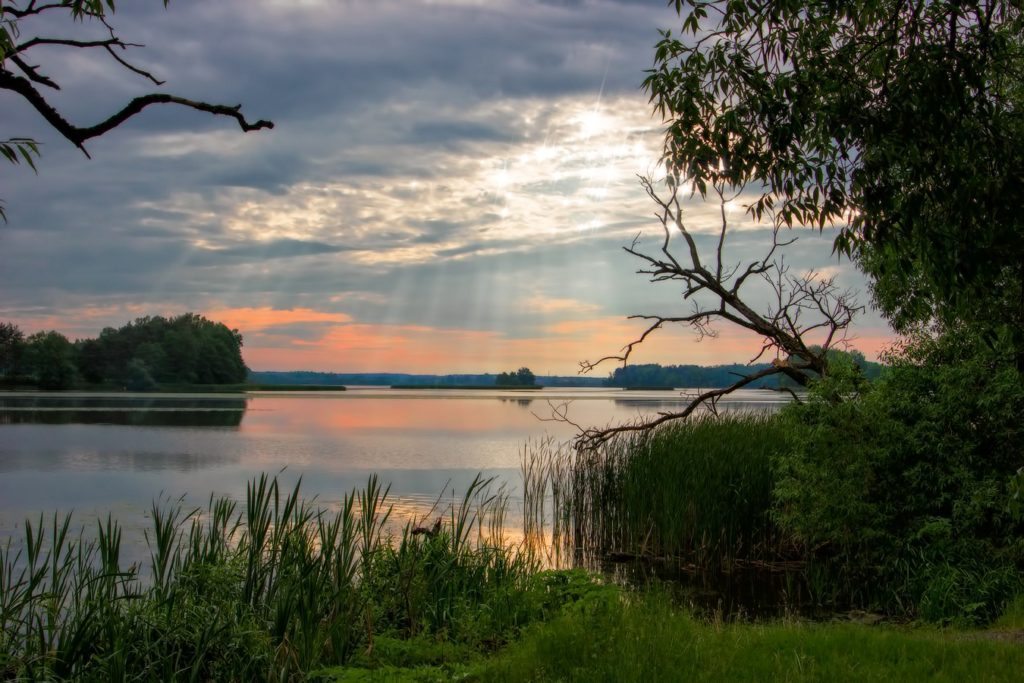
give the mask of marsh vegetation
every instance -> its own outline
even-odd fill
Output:
[[[333,514],[303,501],[299,487],[285,491],[274,478],[263,477],[249,483],[243,503],[211,498],[206,509],[187,510],[172,502],[152,507],[146,538],[151,554],[145,568],[121,563],[121,528],[113,518],[96,525],[95,533],[75,532],[70,514],[26,523],[23,542],[0,549],[0,672],[6,680],[298,680],[325,666],[345,664],[358,655],[372,655],[376,639],[437,638],[454,646],[490,650],[506,643],[523,626],[542,617],[550,608],[544,587],[549,579],[527,553],[502,543],[503,495],[482,478],[473,481],[459,504],[440,511],[430,528],[419,528],[411,519],[394,534],[388,531],[391,512],[387,489],[373,476],[362,489],[346,495]]]

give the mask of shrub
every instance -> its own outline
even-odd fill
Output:
[[[1012,508],[1017,472],[1024,462],[1024,385],[1012,360],[984,341],[969,334],[949,334],[936,338],[920,338],[891,357],[892,367],[875,385],[861,385],[842,372],[814,387],[807,402],[786,410],[796,436],[796,446],[777,462],[776,518],[804,542],[820,565],[827,568],[834,597],[940,621],[951,620],[985,621],[994,617],[1020,584],[1019,568],[1024,567],[1024,527]]]

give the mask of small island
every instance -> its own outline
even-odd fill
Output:
[[[503,372],[498,375],[495,380],[495,387],[503,389],[530,389],[534,388],[539,389],[540,387],[537,383],[536,377],[532,371],[526,367],[522,367],[513,372]]]

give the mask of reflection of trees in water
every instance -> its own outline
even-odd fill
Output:
[[[0,399],[0,424],[108,424],[142,426],[224,427],[236,427],[240,425],[247,405],[245,398],[161,397],[56,396],[7,396]]]
[[[168,471],[185,472],[214,467],[220,467],[240,462],[239,454],[170,452],[147,452],[95,450],[87,450],[62,453],[53,457],[41,457],[35,453],[8,453],[0,463],[0,472],[16,472],[28,469],[64,473],[79,471],[154,472]]]
[[[60,394],[44,395],[37,394],[27,395],[8,394],[0,397],[0,410],[7,408],[103,408],[114,409],[118,408],[131,409],[224,409],[245,410],[247,399],[243,396],[234,397],[174,396],[104,395],[69,396]]]
[[[531,405],[534,399],[528,398],[515,398],[499,397],[499,400],[504,403],[512,403],[516,405],[521,408],[529,408]]]

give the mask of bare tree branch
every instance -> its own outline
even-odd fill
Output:
[[[106,50],[113,59],[127,69],[147,79],[156,85],[164,85],[165,81],[158,79],[149,72],[133,65],[122,58],[115,52],[112,45],[107,45]],[[129,44],[121,43],[120,46],[123,50]]]
[[[37,6],[34,0],[24,9],[20,9],[9,5],[3,8],[4,13],[19,19],[25,18],[32,15],[37,15],[48,10],[59,9],[68,9],[67,5],[55,3]]]
[[[233,118],[244,132],[274,128],[274,123],[266,120],[251,122],[242,114],[240,105],[230,106],[189,99],[165,93],[153,93],[134,98],[106,119],[90,126],[78,126],[67,120],[41,93],[33,84],[59,90],[59,84],[41,71],[39,66],[25,61],[27,51],[39,46],[53,46],[80,49],[102,48],[123,68],[158,85],[165,83],[150,72],[127,61],[119,52],[141,45],[122,40],[108,21],[107,15],[115,10],[113,3],[80,0],[40,4],[35,0],[15,5],[0,0],[0,28],[4,39],[0,51],[0,89],[16,93],[28,102],[54,129],[88,156],[84,142],[109,132],[153,104],[174,104],[214,115]],[[70,19],[76,21],[88,19],[99,23],[110,36],[102,39],[83,39],[37,36],[16,43],[21,30],[20,24],[30,18],[52,10],[60,10],[70,13]],[[21,75],[7,68],[9,64],[17,68]]]
[[[56,45],[79,48],[85,48],[100,47],[107,48],[112,46],[127,47],[143,47],[141,44],[125,43],[116,37],[100,40],[84,41],[80,40],[51,38],[35,37],[16,46],[11,54],[15,54],[22,53],[38,45]]]
[[[7,57],[32,81],[51,88],[59,90],[60,86],[50,78],[42,75],[38,71],[38,66],[28,64],[17,55],[12,55]]]
[[[158,79],[151,73],[132,64],[117,54],[114,48],[125,50],[130,47],[145,47],[141,44],[125,42],[115,35],[112,28],[104,22],[110,32],[111,37],[103,40],[91,40],[87,41],[70,39],[35,37],[18,45],[8,53],[8,58],[17,59],[17,56],[38,45],[63,46],[83,49],[94,48],[102,48],[116,61],[125,68],[134,73],[143,77],[157,85],[163,85],[165,81]],[[45,78],[46,84],[58,89],[60,88],[50,78]],[[44,82],[29,75],[31,79],[40,82]],[[20,68],[24,69],[20,62],[16,62]],[[33,72],[39,67],[32,67]]]
[[[266,120],[259,120],[251,124],[240,111],[241,106],[216,105],[200,101],[194,101],[168,94],[158,93],[137,97],[132,100],[119,111],[100,123],[87,127],[78,127],[67,121],[55,108],[51,106],[26,78],[15,75],[5,70],[0,70],[0,88],[12,91],[22,95],[52,127],[89,157],[84,145],[85,141],[103,134],[118,126],[147,107],[154,104],[175,104],[216,115],[233,117],[244,132],[273,128],[275,124]]]
[[[578,433],[574,444],[577,449],[589,450],[597,447],[620,434],[631,432],[646,431],[670,421],[687,418],[704,404],[710,404],[713,409],[718,399],[759,379],[777,374],[783,371],[779,366],[773,365],[762,370],[742,378],[728,387],[714,389],[703,392],[691,400],[683,410],[674,412],[659,412],[656,417],[610,428],[586,428]],[[565,422],[573,423],[565,418]]]
[[[715,264],[705,265],[697,241],[685,224],[677,183],[667,182],[669,194],[663,198],[656,190],[653,179],[640,177],[641,185],[655,204],[662,231],[659,250],[653,254],[641,250],[639,236],[624,250],[644,262],[638,273],[648,275],[652,282],[678,281],[683,285],[683,299],[691,301],[691,313],[678,315],[644,314],[629,317],[649,322],[640,335],[622,348],[622,353],[579,363],[583,374],[610,360],[626,364],[636,348],[669,323],[689,325],[700,339],[717,335],[716,323],[725,322],[761,336],[762,344],[751,364],[770,354],[774,357],[770,366],[744,376],[729,386],[699,393],[682,411],[660,413],[655,417],[619,427],[578,430],[577,448],[593,448],[620,433],[647,430],[672,420],[686,418],[702,406],[713,406],[720,398],[765,377],[782,374],[800,387],[827,373],[829,350],[846,344],[848,329],[860,307],[855,303],[852,292],[840,290],[833,278],[823,278],[813,271],[797,275],[791,273],[780,251],[796,239],[781,240],[776,226],[762,256],[746,263],[727,264],[724,257],[728,225],[724,184],[713,187],[720,203],[721,222],[711,257]],[[769,304],[760,308],[751,305],[756,293],[748,290],[758,282],[762,296],[770,292]],[[682,262],[673,255],[673,240],[681,240],[689,261]],[[554,418],[569,422],[565,414]]]

